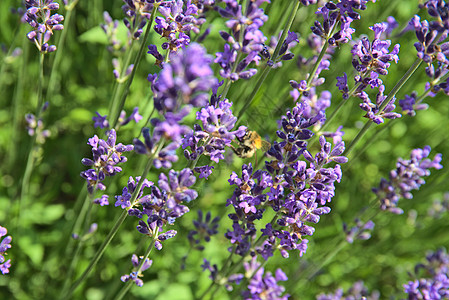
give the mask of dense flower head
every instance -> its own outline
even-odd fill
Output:
[[[124,4],[122,7],[123,12],[125,13],[126,17],[123,21],[129,32],[127,33],[134,39],[139,39],[143,32],[143,28],[147,23],[151,16],[151,13],[156,2],[161,2],[161,0],[151,0],[153,1],[145,0],[123,0]]]
[[[303,113],[304,118],[310,119],[318,115],[324,115],[327,108],[330,107],[332,95],[329,91],[325,90],[320,93],[320,95],[317,95],[315,87],[311,87],[307,92],[300,93],[298,89],[294,89],[290,94],[296,102],[299,99],[302,104],[304,108],[302,113]],[[316,125],[321,126],[325,121],[324,116]]]
[[[201,155],[209,156],[211,160],[217,163],[224,158],[225,148],[231,146],[231,142],[237,137],[242,137],[246,131],[246,126],[240,126],[237,130],[233,130],[238,118],[234,116],[231,109],[232,103],[227,100],[223,101],[218,101],[215,105],[211,104],[207,105],[197,112],[196,120],[201,121],[202,125],[196,124],[194,125],[194,129],[184,136],[182,144],[186,158],[190,160],[195,160]],[[190,151],[186,149],[190,147]]]
[[[277,283],[280,281],[287,281],[288,279],[285,273],[279,268],[276,271],[274,275],[270,272],[265,272],[264,268],[259,266],[261,265],[254,256],[251,262],[245,262],[244,265],[246,275],[249,277],[253,275],[249,282],[248,286],[248,290],[242,291],[242,297],[245,299],[252,299],[256,300],[260,299],[275,300],[287,300],[290,295],[286,294],[283,295],[285,288]]]
[[[27,11],[24,17],[26,22],[28,22],[34,29],[27,34],[28,39],[34,42],[39,51],[43,53],[53,52],[56,51],[56,46],[47,44],[53,34],[54,31],[63,29],[63,25],[61,23],[64,19],[63,15],[55,14],[52,15],[52,10],[59,10],[59,4],[51,0],[25,0],[25,6]]]
[[[346,292],[341,288],[337,289],[334,293],[324,294],[324,293],[317,295],[316,300],[347,300],[356,299],[377,300],[381,298],[379,292],[375,291],[371,293],[369,291],[364,285],[363,281],[358,281],[351,286]]]
[[[160,231],[162,232],[164,226],[168,224],[170,225],[174,224],[175,220],[189,211],[188,207],[181,204],[185,202],[188,203],[196,199],[198,195],[196,191],[190,188],[195,183],[196,179],[192,170],[187,168],[180,171],[170,170],[168,176],[163,173],[159,175],[158,187],[154,185],[151,188],[151,192],[148,196],[142,197],[139,202],[141,208],[134,208],[135,215],[139,217],[146,218],[146,222],[140,219],[137,229],[140,233],[151,236],[156,235]],[[161,242],[176,236],[176,231],[171,230],[158,235],[154,246],[159,250],[163,247]]]
[[[122,282],[126,282],[130,280],[134,281],[134,282],[137,286],[142,287],[143,285],[143,280],[139,277],[143,277],[142,273],[146,270],[151,267],[153,261],[148,258],[146,258],[143,262],[141,261],[145,258],[142,256],[139,257],[135,254],[133,254],[131,259],[134,271],[129,274],[126,274],[120,277]],[[139,265],[142,263],[142,266],[139,270]]]
[[[413,198],[411,191],[419,188],[425,181],[423,178],[430,175],[430,168],[438,169],[436,170],[443,168],[440,164],[442,158],[442,154],[436,154],[432,160],[427,158],[430,154],[431,149],[430,146],[426,146],[422,149],[416,149],[412,150],[409,161],[399,158],[395,169],[390,172],[389,180],[382,178],[378,188],[373,188],[373,191],[380,200],[380,206],[381,210],[387,210],[396,214],[402,214],[403,210],[397,206],[398,202],[401,198],[409,199]]]
[[[0,226],[0,239],[2,239],[0,243],[0,271],[1,271],[3,275],[9,273],[9,269],[11,266],[11,259],[5,260],[6,251],[11,248],[11,244],[12,238],[11,236],[6,236],[8,230],[4,227]]]
[[[371,232],[374,228],[375,224],[370,220],[366,222],[364,222],[357,218],[356,220],[355,218],[355,226],[349,228],[347,224],[343,222],[343,230],[345,233],[347,242],[352,244],[354,241],[354,239],[365,240],[367,240],[371,238]]]
[[[168,41],[162,44],[162,49],[166,50],[169,49],[171,53],[176,53],[179,48],[184,48],[190,44],[190,32],[197,34],[200,32],[200,26],[205,22],[205,18],[203,16],[199,16],[199,10],[196,1],[190,1],[174,0],[170,1],[164,1],[159,8],[159,11],[164,17],[157,16],[155,20],[156,25],[154,27],[155,31]]]
[[[152,88],[154,95],[154,104],[156,109],[161,112],[175,112],[179,110],[182,104],[188,104],[197,107],[202,107],[206,105],[209,99],[208,92],[218,83],[210,66],[212,59],[206,52],[205,48],[198,44],[194,43],[185,49],[172,56],[170,62],[166,63],[158,76],[150,75],[149,79],[152,84]]]
[[[92,167],[91,169],[81,172],[80,176],[86,179],[88,191],[91,193],[96,189],[105,190],[106,186],[102,182],[106,176],[113,176],[122,171],[122,168],[117,166],[118,163],[123,163],[127,161],[127,157],[123,156],[123,152],[128,152],[134,149],[134,145],[123,145],[122,143],[116,144],[116,131],[112,128],[108,133],[108,139],[106,140],[101,139],[96,135],[88,140],[87,144],[91,146],[93,158],[92,159],[84,158],[82,160],[83,165]]]
[[[210,242],[210,237],[218,233],[218,223],[220,219],[219,217],[212,218],[210,212],[207,212],[203,219],[203,214],[202,210],[198,210],[198,220],[193,220],[193,224],[196,229],[189,231],[188,238],[191,245],[195,247],[195,249],[203,251],[204,246],[200,244],[203,239],[207,242]]]
[[[256,1],[250,1],[244,14],[242,6],[236,1],[224,1],[226,5],[224,8],[216,6],[216,9],[222,17],[230,19],[226,22],[226,26],[231,29],[230,33],[224,31],[220,31],[220,35],[226,42],[223,52],[217,52],[214,62],[219,64],[221,68],[220,72],[220,76],[231,79],[233,81],[240,79],[248,79],[256,74],[257,70],[253,68],[247,68],[251,62],[259,63],[257,62],[264,57],[265,43],[267,39],[260,29],[268,18],[264,13],[264,10],[260,7],[264,1],[270,3],[270,0],[260,0]],[[243,57],[240,61],[236,61],[238,53],[242,53]],[[235,68],[233,66],[237,64]]]
[[[322,37],[324,39],[328,39],[330,46],[337,46],[343,43],[348,43],[352,38],[352,34],[356,31],[350,27],[353,20],[360,19],[360,14],[355,10],[365,10],[368,0],[338,0],[337,4],[331,1],[326,3],[318,9],[316,13],[322,15],[323,19],[322,25],[319,21],[315,21],[314,26],[311,27],[312,32],[318,36]],[[340,29],[338,30],[333,27],[340,25]]]
[[[426,256],[426,263],[422,264],[417,264],[415,267],[415,275],[417,279],[404,284],[404,292],[408,294],[408,299],[445,299],[449,298],[449,257],[445,250],[446,249],[438,249],[437,251],[430,253]],[[422,277],[418,274],[422,273]]]
[[[441,0],[428,0],[423,4],[419,4],[420,8],[426,8],[429,15],[435,18],[435,20],[432,20],[430,23],[431,28],[438,31],[438,32],[442,32],[449,29],[449,5],[447,1]]]
[[[358,74],[355,78],[356,83],[360,85],[357,90],[359,92],[369,85],[372,88],[378,87],[382,84],[382,80],[377,77],[380,75],[384,75],[388,74],[388,70],[391,61],[398,62],[399,58],[398,56],[400,45],[396,44],[390,52],[389,48],[392,42],[389,40],[382,40],[381,36],[386,30],[388,26],[384,23],[378,23],[369,28],[374,32],[374,38],[372,42],[369,41],[367,37],[361,38],[353,47],[351,52],[353,56],[352,64]]]
[[[422,60],[429,65],[430,64],[437,61],[445,65],[449,65],[449,61],[447,57],[449,54],[449,42],[443,42],[447,36],[447,29],[435,28],[435,23],[430,21],[430,23],[426,20],[422,21],[418,15],[415,15],[410,22],[410,26],[414,27],[418,41],[414,45],[418,53],[417,54],[418,58]]]

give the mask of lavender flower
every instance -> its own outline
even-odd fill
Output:
[[[185,149],[184,153],[187,159],[192,160],[198,159],[200,155],[205,155],[209,156],[211,160],[217,163],[224,158],[225,147],[230,147],[233,140],[237,137],[243,137],[246,131],[246,126],[240,126],[237,130],[233,130],[238,119],[233,114],[231,108],[232,104],[228,100],[220,101],[214,105],[208,105],[204,107],[198,112],[196,118],[202,122],[202,126],[197,124],[194,125],[194,130],[185,135],[183,139],[183,149],[190,148],[190,151]],[[205,169],[199,169],[198,171],[209,173],[210,167]]]
[[[191,245],[195,245],[195,249],[200,250],[200,251],[204,250],[204,246],[199,244],[203,239],[207,242],[210,242],[210,237],[218,233],[218,227],[219,217],[215,217],[214,219],[211,219],[211,213],[208,211],[203,220],[203,212],[200,210],[198,210],[198,220],[194,220],[193,223],[195,229],[190,231],[189,230],[188,239]]]
[[[46,139],[46,138],[50,137],[51,133],[49,129],[44,129],[44,125],[41,117],[38,121],[36,118],[34,114],[26,114],[25,119],[27,123],[27,129],[28,133],[31,137],[36,135],[36,142],[39,144],[44,144]]]
[[[138,107],[135,107],[130,115],[131,116],[126,117],[126,111],[122,110],[118,119],[118,128],[127,124],[131,121],[133,121],[137,124],[143,117],[139,114],[139,110]],[[109,128],[109,123],[107,119],[107,115],[103,116],[96,112],[96,116],[92,117],[92,121],[94,121],[94,128],[98,127],[102,129],[107,128]]]
[[[264,44],[267,39],[260,29],[268,19],[260,5],[264,2],[271,2],[268,0],[250,1],[244,15],[242,7],[235,1],[225,1],[227,7],[223,8],[219,7],[216,8],[222,17],[230,19],[226,22],[226,26],[231,29],[231,33],[223,31],[220,32],[221,37],[227,42],[224,47],[224,52],[216,52],[216,59],[213,61],[221,66],[220,75],[224,78],[228,78],[233,81],[240,79],[248,79],[256,74],[257,70],[252,68],[248,69],[247,68],[251,62],[257,63],[261,58],[265,46]],[[236,61],[239,52],[244,56],[240,61]]]
[[[140,189],[137,194],[133,203],[130,202],[139,182],[141,178],[140,176],[136,177],[135,181],[130,175],[127,186],[123,188],[122,195],[115,196],[116,201],[114,206],[121,206],[122,209],[127,209],[129,215],[135,215],[141,218],[141,214],[139,210],[132,208],[137,204],[148,200],[149,196],[143,196],[143,192],[144,188],[149,188],[154,184],[146,179],[144,179]]]
[[[406,98],[399,100],[399,104],[403,112],[410,116],[414,116],[416,115],[416,111],[422,110],[426,110],[428,107],[428,105],[423,103],[417,103],[417,96],[416,92],[411,93],[411,95],[407,95],[403,96]]]
[[[365,10],[368,0],[352,1],[354,0],[338,0],[338,3],[328,2],[319,8],[316,13],[322,15],[323,19],[322,25],[319,21],[315,21],[314,26],[311,27],[313,33],[328,41],[331,46],[337,46],[343,43],[348,43],[352,38],[352,34],[356,31],[350,27],[353,20],[360,19],[360,15],[355,9]],[[340,23],[340,29],[334,33],[334,26],[338,26]]]
[[[274,276],[269,272],[265,272],[263,267],[259,268],[261,263],[258,263],[254,257],[251,262],[247,263],[245,261],[244,266],[247,275],[253,274],[253,276],[250,280],[247,291],[243,291],[242,295],[244,299],[248,299],[287,300],[290,295],[286,294],[282,295],[286,289],[282,286],[278,285],[278,281],[287,281],[288,279],[284,272],[279,268],[276,271]]]
[[[6,261],[5,260],[6,251],[11,247],[12,236],[7,236],[1,240],[0,245],[0,271],[1,271],[3,275],[9,273],[9,269],[11,266],[11,258]],[[4,227],[0,226],[0,239],[7,234],[7,229]]]
[[[143,280],[139,278],[142,277],[142,273],[146,270],[151,267],[153,261],[148,258],[146,258],[142,265],[142,266],[139,271],[138,268],[140,264],[144,257],[143,256],[137,257],[137,255],[133,254],[131,259],[134,271],[129,274],[130,275],[126,274],[120,277],[122,282],[126,282],[130,280],[134,281],[134,282],[137,286],[142,287],[143,285]]]
[[[121,154],[124,152],[128,152],[134,149],[133,145],[116,144],[116,131],[112,128],[108,134],[108,140],[99,139],[97,135],[89,139],[88,143],[92,148],[93,159],[85,158],[81,159],[84,166],[93,166],[91,169],[81,172],[80,176],[86,180],[89,193],[93,193],[94,189],[106,190],[106,186],[102,182],[106,176],[113,176],[123,170],[116,165],[119,163],[123,163],[127,161],[126,157]]]
[[[270,66],[273,68],[277,68],[282,66],[282,61],[290,60],[294,58],[294,54],[289,50],[294,47],[299,43],[298,34],[294,32],[289,31],[287,37],[284,41],[280,49],[278,56],[275,61],[269,61]],[[272,55],[274,52],[280,38],[282,34],[282,30],[277,37],[273,35],[270,39],[269,46],[263,49],[260,54],[264,58],[270,60]]]
[[[162,230],[166,224],[174,224],[175,220],[189,211],[188,207],[181,204],[184,202],[190,202],[197,198],[198,195],[196,191],[189,188],[195,183],[196,179],[191,169],[186,168],[179,172],[170,169],[168,177],[161,172],[158,183],[159,187],[153,186],[150,195],[142,197],[139,203],[142,207],[142,211],[135,207],[134,214],[139,217],[144,215],[148,217],[146,221],[140,220],[137,229],[141,234],[149,235],[153,237],[157,234],[155,246],[158,250],[162,249],[162,242],[176,235],[176,231],[170,230],[161,234],[157,233]]]
[[[192,1],[188,1],[185,3],[181,0],[175,0],[171,1],[167,1],[159,7],[159,12],[165,17],[156,17],[154,29],[162,37],[168,40],[161,45],[163,50],[169,49],[171,53],[176,53],[179,48],[184,48],[190,44],[190,32],[199,33],[199,27],[205,22],[205,18],[197,18],[198,14],[198,7]]]
[[[133,39],[139,39],[143,32],[143,28],[147,23],[151,16],[151,12],[155,3],[162,1],[160,0],[155,0],[151,1],[143,0],[122,0],[125,4],[121,7],[123,11],[127,17],[123,20],[126,27],[128,28],[129,32]]]
[[[164,64],[164,69],[160,72],[159,76],[153,75],[149,75],[149,80],[152,84],[152,88],[154,95],[155,108],[161,112],[174,112],[180,109],[181,104],[188,104],[197,107],[205,106],[209,98],[208,93],[211,88],[217,84],[217,79],[213,76],[213,72],[210,67],[211,57],[207,55],[206,50],[198,44],[194,43],[187,48],[172,56],[170,63]]]
[[[398,202],[401,198],[409,199],[413,198],[411,191],[419,188],[425,182],[423,178],[430,175],[430,168],[441,169],[440,162],[442,158],[442,154],[436,154],[432,160],[427,158],[429,155],[431,150],[430,146],[426,146],[422,149],[413,149],[410,156],[410,160],[398,159],[396,170],[392,170],[390,173],[389,180],[382,178],[378,188],[373,188],[373,191],[380,200],[380,206],[381,210],[387,210],[396,214],[402,214],[403,210],[397,206]]]
[[[385,90],[385,85],[379,86],[379,91],[376,97],[376,103],[372,103],[368,97],[366,93],[360,93],[359,97],[363,99],[363,103],[360,104],[360,106],[363,110],[367,112],[364,117],[369,119],[375,123],[379,124],[383,123],[385,118],[388,119],[396,119],[402,116],[398,113],[392,112],[396,107],[394,103],[396,99],[394,96],[385,107],[381,110],[380,108],[387,97],[387,96],[383,94]]]
[[[25,21],[29,23],[34,29],[27,34],[28,39],[34,42],[39,51],[43,53],[47,53],[56,51],[56,46],[47,44],[53,34],[53,31],[63,29],[63,25],[61,23],[64,19],[63,15],[55,14],[51,14],[53,10],[59,10],[59,4],[51,0],[25,0],[25,6],[27,10],[25,17]]]
[[[358,74],[355,78],[356,83],[361,85],[357,88],[357,92],[360,92],[369,85],[373,88],[378,87],[382,84],[382,80],[378,78],[378,75],[387,75],[391,60],[397,63],[399,59],[398,55],[400,46],[398,43],[394,46],[392,51],[388,51],[391,44],[391,40],[380,40],[381,36],[387,29],[387,25],[384,23],[378,23],[369,28],[374,32],[374,38],[372,42],[369,42],[368,38],[364,37],[354,45],[352,51],[353,59],[352,63]]]
[[[415,274],[418,278],[417,280],[411,281],[404,285],[404,292],[408,294],[408,299],[447,299],[449,296],[449,257],[444,249],[440,249],[435,252],[428,254],[426,257],[427,262],[424,264],[417,264],[415,267]],[[423,277],[419,278],[421,268],[423,271]]]
[[[374,228],[375,223],[370,220],[366,222],[364,222],[359,219],[355,219],[355,226],[348,228],[347,224],[343,222],[343,230],[345,233],[346,237],[346,241],[351,244],[354,242],[354,239],[367,240],[371,238],[371,232]]]
[[[345,299],[346,300],[355,299],[378,300],[380,296],[379,292],[375,291],[370,294],[368,290],[364,285],[363,281],[359,281],[354,283],[352,287],[347,290],[349,291],[345,292],[341,288],[337,290],[333,293],[325,294],[324,293],[317,295],[316,300],[341,300]]]

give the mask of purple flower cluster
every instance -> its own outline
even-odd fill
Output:
[[[349,228],[346,223],[343,223],[343,230],[345,233],[347,242],[352,244],[354,241],[354,239],[365,240],[367,240],[371,238],[371,232],[374,228],[375,224],[370,220],[366,222],[364,222],[357,218],[356,220],[355,218],[355,226]]]
[[[185,157],[190,160],[196,160],[202,155],[209,156],[211,161],[218,162],[224,158],[225,148],[231,146],[231,142],[237,137],[242,138],[245,134],[246,130],[246,126],[240,126],[237,130],[233,130],[238,119],[233,114],[231,109],[232,103],[227,100],[204,106],[198,113],[196,118],[202,122],[202,126],[198,124],[194,124],[194,130],[184,136],[182,145]],[[206,178],[210,175],[212,166],[204,166],[194,170],[201,174],[199,178]],[[190,151],[185,148],[189,147]]]
[[[140,219],[137,229],[140,233],[151,236],[155,241],[155,246],[158,250],[162,249],[162,242],[175,236],[177,232],[174,230],[169,230],[161,234],[160,233],[165,225],[172,225],[180,217],[189,211],[188,207],[181,204],[185,202],[188,203],[196,199],[198,195],[196,191],[190,188],[195,183],[196,179],[191,170],[187,168],[180,171],[170,170],[168,176],[163,173],[159,175],[158,187],[148,182],[145,187],[151,186],[151,193],[147,195],[140,193],[134,202],[127,207],[128,213],[141,219],[146,219],[146,221]]]
[[[121,280],[122,282],[126,282],[130,280],[134,281],[134,282],[137,286],[142,287],[143,285],[143,281],[140,277],[144,276],[141,273],[150,268],[153,262],[153,261],[147,258],[145,260],[142,265],[142,266],[139,271],[137,271],[140,264],[144,257],[142,256],[138,257],[135,253],[134,255],[133,253],[131,261],[135,271],[131,272],[128,276],[128,274],[121,276]]]
[[[210,241],[210,237],[218,233],[218,223],[220,219],[219,217],[211,218],[211,214],[209,211],[204,217],[204,222],[203,219],[203,214],[202,210],[198,210],[198,220],[194,220],[193,223],[195,229],[190,231],[187,237],[192,247],[194,245],[196,249],[201,251],[204,250],[204,246],[200,244],[202,240],[208,242]]]
[[[414,198],[411,191],[419,188],[426,181],[422,178],[430,175],[430,168],[439,169],[443,167],[440,163],[442,158],[442,154],[436,154],[432,160],[427,158],[430,154],[431,149],[430,146],[426,146],[422,149],[413,149],[410,156],[410,160],[405,160],[399,157],[395,170],[390,171],[389,180],[382,178],[378,188],[373,188],[373,191],[380,200],[380,206],[381,210],[387,210],[396,214],[402,214],[403,210],[397,206],[398,202],[401,198],[410,199]]]
[[[171,0],[162,2],[159,8],[159,11],[164,17],[156,17],[154,29],[160,36],[168,41],[161,44],[163,50],[168,50],[171,58],[172,54],[176,53],[178,49],[187,47],[190,43],[190,32],[199,33],[201,25],[205,22],[205,18],[203,16],[199,17],[199,10],[196,1]],[[164,59],[162,54],[160,54],[155,45],[151,45],[148,53],[152,55],[156,58],[156,64],[161,66],[161,63]]]
[[[242,292],[242,297],[245,299],[252,299],[256,300],[260,299],[275,300],[287,300],[290,295],[288,294],[283,294],[286,289],[282,286],[278,285],[278,281],[287,281],[288,279],[285,273],[279,268],[275,272],[274,276],[269,272],[265,272],[264,268],[259,266],[262,265],[256,261],[255,257],[251,262],[244,263],[244,267],[247,274],[253,274],[253,276],[250,280],[248,287],[248,290]]]
[[[377,300],[381,298],[379,292],[375,291],[370,294],[368,290],[364,285],[363,281],[359,281],[354,283],[352,287],[345,293],[341,287],[333,293],[327,294],[322,293],[322,294],[317,295],[316,300],[343,300],[356,299]]]
[[[399,100],[399,104],[402,110],[402,112],[410,116],[414,116],[416,115],[416,111],[422,110],[426,110],[428,108],[428,104],[418,102],[416,92],[412,92],[410,95],[406,95],[405,94],[404,99]]]
[[[273,68],[277,68],[282,66],[282,61],[290,60],[294,58],[294,54],[289,50],[294,47],[299,43],[298,34],[294,32],[289,32],[281,47],[277,58],[273,61],[269,61],[270,66]],[[267,59],[271,59],[277,45],[282,34],[282,30],[277,37],[273,35],[270,39],[269,44],[261,53],[262,57]]]
[[[118,30],[119,20],[113,20],[106,10],[103,14],[105,24],[99,24],[107,36],[108,42],[108,46],[107,48],[114,58],[112,60],[112,64],[114,68],[113,72],[114,76],[118,82],[124,81],[131,73],[135,65],[130,64],[125,71],[125,74],[121,74],[122,68],[120,58],[126,50],[131,44],[131,40],[130,37],[127,41],[123,42],[118,39]],[[128,37],[130,34],[128,31]]]
[[[329,213],[331,208],[325,206],[334,196],[334,181],[340,182],[341,176],[341,169],[339,163],[347,163],[347,158],[340,155],[345,151],[344,142],[339,142],[332,150],[332,145],[326,141],[324,137],[320,137],[321,150],[314,156],[306,149],[308,140],[313,134],[308,128],[314,125],[324,117],[322,111],[310,119],[306,115],[305,105],[298,102],[294,109],[283,116],[281,123],[283,129],[276,132],[282,142],[275,142],[267,154],[275,159],[265,162],[268,171],[259,170],[254,172],[251,165],[243,165],[241,178],[235,172],[231,176],[229,183],[237,186],[227,204],[234,207],[235,213],[229,215],[233,223],[233,230],[227,232],[225,236],[236,246],[235,252],[242,256],[250,250],[257,231],[254,221],[261,219],[266,208],[271,207],[277,214],[277,221],[268,224],[261,230],[264,237],[263,243],[256,246],[256,250],[264,259],[268,259],[278,249],[284,258],[289,256],[288,251],[298,249],[301,256],[306,252],[308,240],[303,237],[313,235],[314,231],[312,224],[318,223],[321,215]],[[332,162],[338,162],[334,167],[325,168],[325,165]],[[301,156],[305,159],[300,160]]]
[[[121,7],[123,11],[127,17],[123,20],[125,25],[129,30],[128,34],[130,34],[133,39],[139,39],[143,32],[143,28],[147,23],[151,16],[151,13],[153,9],[154,3],[160,2],[162,0],[122,0],[125,4]]]
[[[427,263],[416,265],[415,270],[416,276],[422,270],[425,275],[421,278],[411,281],[404,285],[404,290],[408,295],[408,299],[445,299],[449,298],[449,256],[444,249],[440,249],[426,256]]]
[[[384,102],[388,96],[383,94],[385,90],[385,86],[381,85],[377,94],[375,103],[372,103],[368,96],[365,92],[359,93],[358,96],[364,101],[360,105],[362,110],[367,111],[364,117],[369,119],[375,123],[380,124],[384,122],[384,119],[393,119],[400,118],[401,114],[393,112],[396,107],[394,103],[397,97],[392,97],[389,101],[387,105],[382,109],[381,108]]]
[[[151,88],[154,94],[154,103],[156,109],[161,112],[177,112],[182,104],[188,104],[197,107],[202,107],[206,105],[209,98],[208,93],[217,83],[217,79],[213,76],[213,71],[210,66],[212,59],[206,52],[205,48],[195,42],[188,47],[172,56],[170,62],[165,64],[159,75],[149,75],[148,79],[152,84]]]
[[[139,113],[139,111],[138,107],[135,107],[130,115],[131,116],[126,117],[126,113],[123,109],[121,112],[118,119],[118,127],[124,126],[133,120],[136,124],[143,118]],[[94,128],[99,128],[103,129],[105,128],[109,128],[109,123],[107,119],[107,115],[103,116],[96,112],[96,116],[92,117],[92,121],[94,121]]]
[[[0,245],[0,271],[1,271],[3,275],[9,273],[9,269],[11,266],[11,259],[5,260],[6,251],[11,247],[12,236],[7,236],[1,240]],[[0,239],[7,234],[7,229],[4,227],[0,226]]]
[[[267,39],[260,29],[268,18],[264,13],[264,10],[260,7],[264,1],[270,3],[270,0],[264,0],[250,1],[245,9],[235,0],[222,1],[227,5],[224,8],[220,7],[215,7],[221,16],[230,19],[226,22],[226,26],[231,29],[231,33],[220,31],[220,35],[226,42],[223,52],[217,52],[214,62],[219,64],[221,68],[220,75],[224,78],[228,78],[233,81],[240,79],[247,79],[253,76],[258,72],[253,68],[246,69],[253,62],[257,63],[262,58],[268,58],[263,54],[266,46],[264,44]],[[241,55],[245,56],[237,62],[237,58]],[[289,48],[286,47],[284,52]]]
[[[358,74],[355,78],[356,84],[360,84],[357,90],[359,93],[369,85],[372,89],[378,87],[382,84],[382,80],[377,77],[380,75],[387,75],[390,64],[391,61],[398,62],[399,58],[398,56],[400,45],[396,44],[390,52],[391,40],[382,40],[381,36],[387,29],[387,25],[384,23],[378,23],[369,28],[374,32],[374,38],[371,43],[367,37],[364,37],[355,44],[351,52],[353,56],[352,64]]]
[[[182,137],[189,132],[189,128],[180,124],[186,115],[188,115],[192,107],[204,107],[208,102],[210,90],[217,85],[217,79],[213,76],[213,72],[210,67],[211,59],[207,54],[204,48],[198,44],[195,43],[173,55],[171,61],[164,66],[159,75],[149,75],[148,78],[152,84],[152,88],[154,95],[154,104],[156,109],[164,116],[164,120],[156,119],[150,120],[154,128],[152,137],[148,128],[143,129],[144,142],[135,139],[136,152],[142,154],[153,155],[160,144],[170,140],[170,143],[158,152],[158,156],[154,162],[156,167],[170,168],[172,162],[177,161],[176,151],[181,145]]]
[[[49,45],[48,42],[53,34],[54,31],[63,29],[63,25],[61,23],[64,19],[63,15],[55,14],[52,15],[52,10],[59,10],[59,4],[51,0],[25,0],[26,13],[24,17],[26,22],[28,22],[34,29],[27,34],[28,39],[34,42],[39,51],[43,53],[53,52],[57,50],[55,45]]]
[[[122,168],[117,166],[118,163],[123,163],[127,161],[126,157],[122,155],[124,152],[128,152],[134,149],[133,145],[123,145],[122,143],[116,144],[116,131],[112,128],[108,134],[108,140],[99,139],[97,135],[89,139],[87,144],[92,147],[92,151],[93,159],[85,158],[82,159],[82,165],[93,167],[91,169],[81,172],[80,176],[86,180],[89,193],[93,193],[94,189],[105,190],[106,186],[102,182],[106,176],[113,176],[122,171]]]
[[[319,8],[316,13],[322,15],[323,19],[322,25],[319,21],[315,21],[314,25],[310,28],[315,35],[319,36],[328,41],[331,46],[337,46],[343,43],[348,43],[352,38],[352,34],[356,31],[350,27],[352,22],[357,19],[360,19],[360,14],[354,9],[361,10],[365,10],[368,0],[338,0],[337,4],[330,1]],[[336,26],[340,25],[340,29],[337,31]]]

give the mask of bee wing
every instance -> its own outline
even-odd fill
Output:
[[[266,152],[271,148],[271,144],[267,141],[263,140],[261,142],[261,147],[260,147],[262,151]]]

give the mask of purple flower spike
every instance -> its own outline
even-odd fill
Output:
[[[6,251],[11,248],[11,244],[12,238],[11,236],[6,236],[6,237],[2,239],[2,237],[4,237],[7,233],[7,229],[4,227],[0,226],[0,240],[1,238],[0,247],[0,271],[1,271],[3,275],[9,273],[9,269],[11,266],[11,260],[9,259],[5,261],[5,259]]]
[[[198,220],[194,220],[193,223],[195,229],[190,231],[188,235],[188,239],[191,245],[195,247],[195,249],[202,251],[204,248],[204,246],[200,244],[202,240],[209,242],[210,241],[210,237],[218,233],[217,227],[218,229],[219,216],[212,219],[210,211],[206,214],[203,222],[203,212],[200,210],[198,210]]]
[[[146,270],[151,267],[153,261],[146,258],[142,265],[138,273],[137,271],[139,266],[144,257],[143,256],[137,257],[137,255],[133,254],[131,259],[134,271],[129,274],[126,274],[120,277],[122,282],[126,282],[130,280],[134,281],[134,282],[137,286],[142,287],[144,283],[142,279],[139,278],[143,277],[142,273]]]
[[[56,14],[51,14],[52,10],[59,10],[59,4],[51,0],[25,0],[25,6],[27,11],[24,17],[25,21],[34,29],[27,34],[28,39],[34,43],[41,53],[47,53],[56,51],[56,46],[47,44],[54,31],[63,29],[63,24],[59,24],[65,19],[62,15]]]
[[[165,65],[158,78],[153,79],[152,84],[152,88],[154,95],[155,108],[161,112],[174,112],[179,111],[182,104],[188,104],[197,107],[205,106],[209,98],[208,93],[217,83],[217,79],[213,76],[213,72],[210,67],[211,57],[207,55],[206,50],[198,44],[194,43],[185,49],[176,54],[171,57],[171,61]]]
[[[442,168],[440,162],[442,158],[442,154],[436,154],[432,160],[428,158],[431,150],[430,146],[426,146],[422,149],[413,149],[410,156],[410,160],[406,160],[399,158],[395,169],[390,172],[389,180],[382,178],[378,188],[373,188],[373,192],[377,195],[380,200],[380,206],[381,210],[387,210],[396,214],[402,214],[403,210],[398,207],[398,203],[401,198],[410,199],[414,198],[411,191],[419,188],[426,181],[422,178],[430,175],[430,169],[433,168],[437,170]]]
[[[429,253],[426,257],[427,260],[424,264],[420,263],[415,266],[415,275],[416,279],[414,281],[410,281],[406,284],[404,284],[404,292],[408,294],[408,299],[445,299],[449,298],[449,257],[444,249],[440,249],[435,252]],[[426,274],[424,278],[418,275],[421,270]]]
[[[270,272],[266,272],[262,266],[259,270],[260,265],[261,264],[257,262],[255,256],[250,263],[244,263],[244,267],[247,274],[254,274],[250,281],[248,286],[248,290],[242,292],[242,296],[246,299],[268,299],[273,300],[277,299],[282,300],[287,300],[290,295],[288,294],[283,294],[286,289],[282,286],[278,285],[278,281],[287,281],[288,279],[284,272],[280,269],[276,270],[275,277]]]
[[[86,179],[89,193],[93,193],[94,189],[104,190],[106,187],[102,182],[106,176],[113,176],[123,170],[116,165],[119,163],[123,163],[127,161],[126,157],[121,154],[124,152],[128,152],[134,149],[133,145],[116,144],[116,131],[112,128],[108,134],[108,138],[106,141],[98,138],[96,135],[90,139],[88,143],[92,148],[93,159],[85,158],[82,159],[83,165],[92,167],[91,169],[81,172],[80,176]]]

